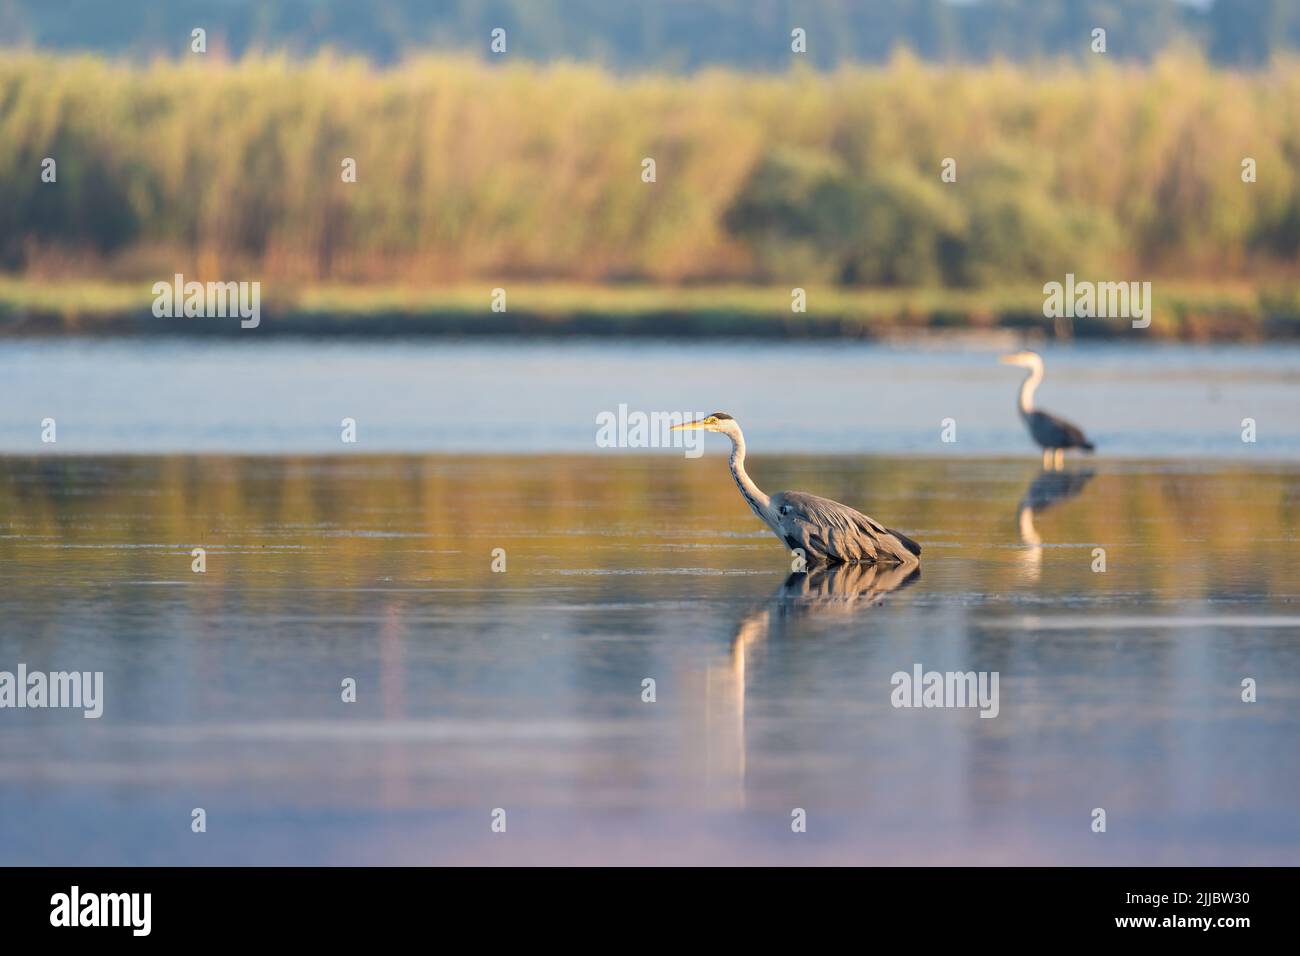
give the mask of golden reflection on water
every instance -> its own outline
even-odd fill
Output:
[[[181,568],[178,552],[209,547],[208,581],[267,570],[267,584],[325,587],[428,582],[434,577],[494,585],[489,552],[496,545],[527,558],[519,570],[607,571],[787,567],[785,551],[747,511],[718,457],[694,463],[668,453],[654,456],[254,458],[178,457],[126,459],[0,458],[0,556],[32,573],[167,574]],[[988,588],[1018,586],[1023,580],[997,553],[1018,545],[1109,546],[1116,549],[1131,583],[1157,590],[1214,590],[1226,566],[1242,567],[1260,587],[1287,580],[1296,548],[1298,514],[1294,472],[1283,467],[1110,465],[1097,473],[1039,473],[1031,463],[768,456],[753,461],[754,476],[766,489],[798,488],[851,504],[928,544],[923,564],[928,570],[954,555],[995,559],[973,567],[973,578]],[[1165,560],[1123,560],[1125,550],[1169,557],[1195,543],[1195,567]],[[1042,512],[1052,507],[1050,534],[1043,535]]]

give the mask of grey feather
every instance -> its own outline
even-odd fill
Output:
[[[904,535],[886,528],[871,518],[842,503],[801,492],[789,491],[773,494],[771,503],[780,525],[778,532],[790,547],[802,549],[810,563],[862,563],[901,564],[918,563],[921,547]]]
[[[1033,439],[1043,448],[1052,449],[1062,449],[1077,448],[1087,451],[1092,451],[1094,446],[1077,426],[1059,417],[1044,411],[1035,410],[1022,414]]]

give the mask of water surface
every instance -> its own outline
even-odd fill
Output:
[[[945,458],[1033,453],[1014,406],[1022,372],[996,363],[998,348],[812,342],[448,341],[330,341],[259,340],[252,335],[235,343],[188,340],[0,340],[0,452],[85,454],[131,452],[328,453],[346,451],[596,452],[597,416],[626,405],[630,411],[696,413],[725,410],[742,421],[753,451],[934,454]],[[1300,347],[1290,345],[1206,347],[1120,342],[1046,348],[1047,377],[1037,396],[1042,407],[1078,422],[1108,457],[1226,458],[1248,461],[1300,458]],[[42,443],[41,423],[51,417],[57,424],[57,443]],[[356,444],[341,443],[344,418],[356,421]],[[1243,419],[1254,421],[1255,442],[1242,442]]]
[[[923,572],[911,582],[871,572],[789,577],[789,556],[745,508],[716,454],[692,461],[679,454],[87,457],[68,454],[0,457],[0,668],[104,670],[107,702],[99,721],[69,711],[0,710],[0,864],[22,863],[1300,863],[1300,577],[1297,556],[1300,469],[1289,463],[1100,458],[1065,475],[1042,474],[1030,458],[791,456],[753,451],[750,470],[766,489],[799,488],[853,503],[924,543]],[[923,668],[1000,673],[1000,714],[891,707],[892,674]],[[192,808],[207,810],[208,832],[191,833]],[[1242,679],[1258,681],[1258,703],[1241,702]],[[1090,832],[1095,807],[1107,809],[1107,833]],[[191,572],[194,547],[207,549],[207,573]],[[791,833],[793,809],[807,811],[807,833]],[[357,702],[342,703],[340,683],[355,678]],[[506,810],[506,833],[491,832],[494,809]],[[220,394],[237,407],[248,395],[235,387]],[[643,702],[645,679],[655,680],[656,702]],[[475,420],[473,395],[455,413]],[[507,570],[491,570],[499,547]]]

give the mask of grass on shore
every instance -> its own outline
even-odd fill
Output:
[[[443,287],[368,285],[263,286],[261,303],[263,327],[270,331],[357,334],[412,334],[539,333],[867,337],[939,331],[1039,331],[1048,336],[1115,336],[1132,334],[1157,339],[1212,340],[1283,338],[1300,336],[1300,289],[1258,289],[1248,283],[1153,282],[1154,314],[1150,329],[1134,330],[1127,320],[1080,320],[1066,325],[1044,317],[1042,288],[1026,286],[981,290],[808,288],[806,313],[792,313],[789,287],[739,285],[683,286],[484,282]],[[169,323],[168,332],[207,331],[183,320],[153,318],[151,282],[71,281],[0,277],[0,335],[110,334],[145,330],[147,323]],[[491,311],[492,289],[505,288],[507,311]]]

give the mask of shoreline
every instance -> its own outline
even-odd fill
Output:
[[[1033,287],[994,290],[809,288],[807,312],[790,312],[790,289],[782,286],[661,286],[483,282],[444,287],[356,286],[281,287],[267,296],[256,328],[241,329],[239,318],[155,318],[150,283],[41,281],[0,277],[0,338],[175,336],[200,338],[255,335],[345,338],[459,337],[545,337],[875,340],[942,339],[975,335],[1048,341],[1115,340],[1173,342],[1258,342],[1300,340],[1300,296],[1239,284],[1168,282],[1158,284],[1149,328],[1133,328],[1129,319],[1056,319],[1043,316],[1043,292]],[[506,311],[492,311],[493,288],[508,292]]]

